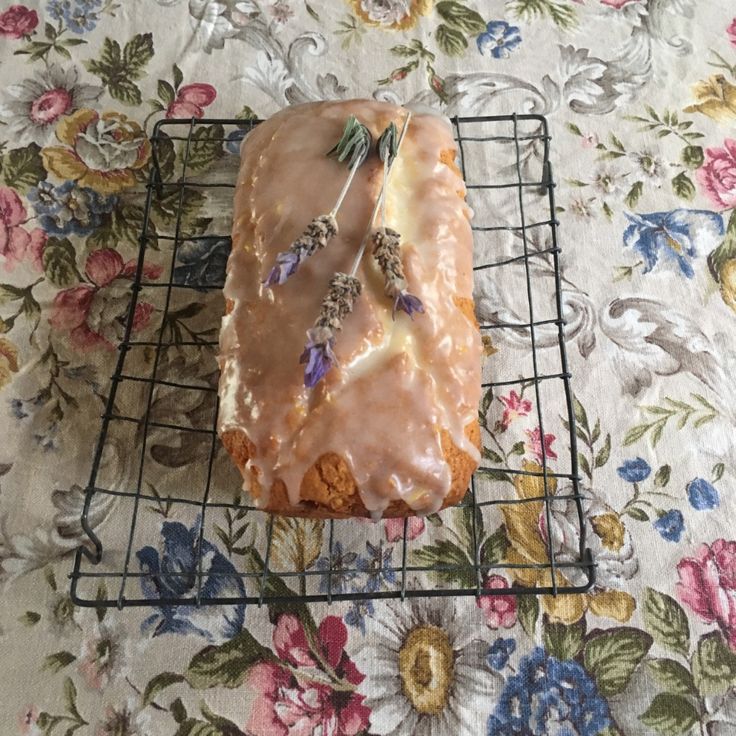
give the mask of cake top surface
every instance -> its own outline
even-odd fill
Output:
[[[332,451],[347,460],[366,508],[377,515],[393,500],[401,499],[421,514],[438,510],[450,487],[450,472],[441,447],[443,430],[455,446],[477,460],[477,448],[466,438],[466,427],[476,419],[480,390],[480,336],[472,314],[472,236],[462,179],[454,163],[454,143],[448,120],[431,115],[413,115],[386,191],[386,224],[401,234],[401,256],[409,291],[420,299],[426,311],[411,318],[402,312],[392,316],[392,301],[385,296],[383,277],[369,249],[355,274],[363,287],[333,346],[338,364],[312,389],[305,387],[300,356],[333,274],[349,271],[369,222],[383,179],[383,163],[374,152],[359,169],[337,216],[338,231],[325,248],[305,260],[286,283],[271,287],[263,285],[278,253],[286,250],[313,218],[330,211],[349,172],[348,165],[326,155],[341,135],[346,119],[352,114],[368,127],[375,141],[392,120],[401,129],[407,110],[366,99],[341,102],[313,103],[287,108],[255,128],[244,142],[234,210],[233,247],[224,294],[230,310],[223,320],[220,349],[221,381],[220,431],[244,429],[255,450],[249,464],[255,468],[265,493],[276,478],[285,482],[292,505],[298,505],[301,478],[319,456]]]

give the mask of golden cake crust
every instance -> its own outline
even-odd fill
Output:
[[[291,507],[284,483],[278,479],[272,485],[268,504],[262,508],[266,511],[278,514],[311,518],[343,518],[358,517],[369,518],[371,514],[364,505],[358,493],[357,485],[344,459],[335,453],[325,453],[305,472],[300,489],[301,504],[299,508]],[[441,437],[443,453],[450,468],[452,479],[451,488],[444,501],[442,508],[455,505],[462,500],[476,466],[475,461],[453,444],[447,432],[442,430]],[[242,429],[233,429],[223,432],[221,439],[228,452],[239,469],[245,476],[247,460],[251,457],[252,445]],[[403,501],[393,501],[383,513],[383,518],[395,518],[415,515],[414,511]],[[467,426],[466,434],[476,446],[480,446],[480,427],[476,422]],[[251,495],[257,501],[261,495],[262,490],[255,471],[251,468]]]

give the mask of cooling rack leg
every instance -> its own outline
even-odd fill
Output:
[[[151,181],[155,188],[156,194],[159,200],[163,197],[162,175],[158,155],[158,146],[157,146],[161,122],[163,121],[159,121],[155,124],[152,135],[151,155],[153,166],[152,176]]]
[[[83,545],[79,546],[79,550],[91,563],[96,564],[100,562],[102,554],[102,544],[89,523],[88,516],[91,499],[94,489],[88,486],[85,493],[85,499],[81,521],[81,525],[83,530],[94,547],[94,551],[91,551],[87,546]]]
[[[590,548],[585,548],[582,560],[587,570],[588,576],[587,584],[581,592],[585,592],[591,589],[595,585],[596,575],[596,568],[597,566],[595,562]]]
[[[94,489],[87,486],[83,509],[80,521],[82,529],[93,546],[93,551],[82,540],[76,550],[73,570],[71,574],[70,595],[72,601],[75,605],[84,606],[92,605],[88,600],[80,598],[77,593],[77,586],[80,575],[82,560],[84,556],[94,565],[98,564],[101,560],[103,547],[101,542],[90,525],[88,519],[89,507]]]

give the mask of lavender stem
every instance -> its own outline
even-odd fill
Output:
[[[380,197],[381,203],[381,227],[385,229],[386,221],[386,199],[385,192],[387,188],[388,168],[388,159],[383,160],[383,179]]]
[[[329,214],[331,217],[335,217],[345,198],[353,180],[357,170],[364,161],[357,159],[352,166],[336,202]]]
[[[387,188],[388,181],[393,165],[398,157],[399,151],[405,136],[412,115],[411,111],[407,111],[407,115],[404,122],[399,138],[396,149],[396,154],[387,169],[384,165],[385,174],[383,183],[369,220],[368,226],[364,235],[358,252],[349,275],[354,277],[364,254],[373,226],[376,215],[383,202]]]

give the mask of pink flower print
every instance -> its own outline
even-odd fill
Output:
[[[204,114],[204,109],[213,103],[217,94],[215,88],[209,84],[201,83],[194,83],[180,87],[177,92],[175,100],[171,102],[166,111],[166,118],[202,118]]]
[[[38,125],[51,125],[72,108],[73,104],[73,98],[71,92],[64,88],[55,88],[44,92],[39,96],[33,100],[30,107],[29,116],[32,122]]]
[[[557,454],[553,451],[551,446],[556,438],[554,434],[545,434],[543,444],[541,437],[541,431],[538,426],[533,430],[525,430],[528,439],[525,445],[526,451],[533,455],[538,462],[542,464],[543,456],[549,459],[557,459]]]
[[[37,12],[21,5],[12,5],[0,14],[0,36],[4,36],[11,39],[19,39],[25,36],[29,36],[38,24],[39,20]]]
[[[702,544],[695,557],[683,558],[677,566],[679,580],[677,591],[680,598],[687,605],[706,623],[716,623],[723,633],[731,649],[736,653],[736,542],[719,539],[710,544]]]
[[[716,207],[724,209],[736,207],[736,139],[724,139],[724,148],[710,147],[706,149],[706,160],[702,167],[697,170],[696,175],[698,181],[706,194]]]
[[[598,145],[599,141],[597,134],[591,132],[583,135],[581,140],[581,144],[583,148],[589,149],[594,148]]]
[[[315,661],[310,651],[304,627],[296,616],[292,614],[284,614],[279,617],[273,635],[274,647],[280,659],[284,660],[294,666],[313,666]]]
[[[245,725],[245,731],[253,736],[311,736],[317,732],[322,736],[356,736],[367,728],[369,723],[369,709],[363,705],[363,696],[348,689],[335,690],[325,682],[324,674],[317,682],[306,672],[296,674],[277,663],[268,662],[258,664],[251,669],[245,683],[249,693],[255,693],[252,709]],[[347,630],[340,617],[328,616],[319,625],[313,644],[319,651],[318,659],[310,649],[302,622],[293,614],[281,614],[273,633],[274,647],[279,657],[295,668],[325,667],[331,671],[331,675],[350,685],[358,685],[364,679],[346,653]]]
[[[726,30],[727,36],[731,44],[736,48],[736,18],[735,16]]]
[[[54,328],[69,333],[72,343],[79,349],[112,348],[123,338],[124,322],[128,312],[130,296],[130,280],[136,272],[136,260],[124,262],[121,255],[113,249],[101,249],[91,253],[87,259],[85,273],[90,282],[60,291],[55,297],[49,322]],[[139,300],[134,313],[132,331],[139,331],[147,325],[154,310],[153,304]],[[144,263],[143,274],[146,279],[155,280],[161,275],[161,267]]]
[[[277,0],[268,8],[275,22],[280,25],[286,24],[294,14],[294,12],[285,0]]]
[[[124,630],[118,625],[109,625],[105,622],[97,624],[92,630],[90,635],[82,642],[80,655],[78,659],[78,670],[90,690],[101,690],[128,671],[128,655]]]
[[[34,705],[27,705],[18,717],[18,724],[20,736],[39,736],[43,733],[41,729],[37,724],[39,713],[38,708]]]
[[[317,733],[324,736],[355,736],[368,726],[369,709],[362,705],[363,696],[348,692],[337,692],[324,683],[307,680],[300,680],[279,665],[271,663],[261,663],[252,668],[246,680],[248,691],[256,695],[251,713],[244,730],[253,736],[312,736]]]
[[[29,232],[22,226],[27,221],[27,213],[18,194],[13,189],[6,187],[0,187],[0,258],[3,262],[6,270],[12,270],[16,264],[26,261],[30,263],[36,271],[43,271],[42,254],[46,239],[46,235],[42,229],[36,228]]]
[[[532,408],[532,402],[527,399],[522,399],[516,391],[512,390],[508,397],[499,396],[499,401],[505,406],[499,429],[505,431],[514,420],[520,417],[528,415]]]
[[[386,539],[389,543],[395,543],[402,539],[404,527],[404,518],[391,518],[383,520]],[[425,521],[420,517],[410,517],[407,522],[406,539],[410,541],[415,539],[423,533],[425,528]]]
[[[511,628],[517,621],[517,600],[515,595],[488,595],[479,597],[476,602],[478,606],[484,613],[487,625],[493,629],[504,628]],[[492,574],[484,579],[483,589],[505,589],[510,587],[508,581],[500,575]]]

